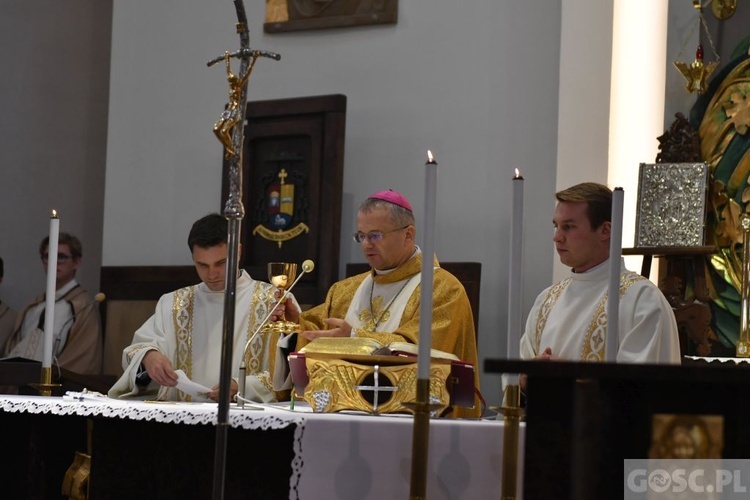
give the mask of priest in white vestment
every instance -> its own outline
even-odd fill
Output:
[[[191,230],[188,242],[197,272],[203,282],[162,295],[153,314],[135,333],[132,344],[124,349],[122,358],[124,373],[109,391],[109,397],[181,401],[218,400],[222,346],[224,305],[227,252],[227,221],[220,214],[211,214],[197,221]],[[237,394],[239,370],[244,352],[247,372],[245,398],[261,402],[275,401],[277,396],[271,384],[277,339],[272,332],[263,332],[253,335],[274,305],[276,288],[267,283],[255,281],[244,270],[239,272],[236,284],[235,325],[231,372],[233,377],[231,391],[232,398]],[[192,396],[177,389],[178,375],[176,370],[181,370],[192,381],[211,390]]]
[[[605,361],[607,321],[606,307],[609,285],[609,250],[610,246],[612,191],[604,185],[593,183],[583,183],[556,193],[557,203],[553,221],[555,230],[553,240],[562,263],[572,268],[571,276],[549,287],[538,296],[528,316],[525,331],[521,341],[521,358],[526,359],[561,359],[575,361]],[[672,308],[661,291],[649,280],[625,268],[624,261],[615,263],[621,270],[620,278],[617,362],[650,363],[680,363],[680,351],[677,325]]]

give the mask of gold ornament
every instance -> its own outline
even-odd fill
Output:
[[[703,50],[701,45],[699,45],[696,54],[695,60],[690,64],[678,61],[673,63],[686,80],[686,88],[688,92],[694,92],[701,94],[705,92],[707,88],[707,83],[709,78],[718,65],[718,61],[713,61],[706,64],[703,61]]]
[[[694,6],[699,12],[698,22],[691,31],[681,49],[677,60],[673,64],[686,80],[686,90],[691,93],[703,94],[706,90],[708,85],[708,81],[710,77],[719,64],[719,56],[715,48],[710,34],[708,30],[703,12],[703,6],[699,0],[693,0]],[[702,27],[711,47],[715,61],[704,62],[703,46],[699,43],[696,51],[695,60],[691,63],[681,62],[680,57],[687,41],[691,39],[697,26],[702,26]]]
[[[396,356],[370,356],[368,361],[359,363],[325,355],[307,353],[306,360],[309,382],[304,392],[304,398],[310,405],[314,412],[336,412],[344,410],[352,410],[378,414],[397,413],[410,413],[414,410],[409,406],[415,402],[417,378],[417,362],[404,363],[404,359]],[[436,405],[433,409],[438,415],[450,405],[450,395],[446,384],[451,372],[450,360],[433,360],[430,369],[429,395],[430,403]],[[372,393],[375,401],[368,400],[363,393]],[[373,379],[374,383],[366,380]]]
[[[730,17],[735,13],[736,7],[736,0],[712,0],[711,5],[712,11],[716,18],[720,20],[724,20]]]

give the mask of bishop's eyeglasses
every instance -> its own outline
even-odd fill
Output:
[[[379,243],[386,234],[402,230],[407,228],[412,224],[408,224],[405,226],[387,231],[373,231],[366,233],[359,231],[354,233],[353,236],[354,241],[358,243],[362,243],[363,241],[368,240],[372,243]]]

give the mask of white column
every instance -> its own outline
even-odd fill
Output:
[[[558,120],[556,190],[564,189],[581,182],[589,181],[607,184],[608,134],[610,91],[613,0],[565,0],[562,4],[562,15],[560,59],[559,108]],[[552,242],[552,233],[550,228],[548,243],[550,257],[553,261],[553,281],[557,281],[570,274],[570,268],[562,264]],[[553,215],[551,211],[548,215],[550,221]]]
[[[639,164],[654,162],[658,149],[658,137],[664,133],[664,119],[668,14],[668,0],[614,0],[609,135],[609,166],[607,183],[612,188],[620,186],[624,188],[623,232],[622,243],[624,247],[632,247],[634,239]],[[631,270],[639,271],[641,258],[633,256],[627,264]]]

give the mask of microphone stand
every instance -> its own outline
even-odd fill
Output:
[[[244,408],[245,399],[244,396],[246,384],[246,358],[247,352],[253,340],[266,324],[277,306],[285,300],[293,288],[304,274],[313,270],[313,265],[312,261],[306,260],[302,266],[302,271],[291,285],[286,289],[282,295],[274,305],[246,343],[244,348],[239,370],[237,405],[240,408]]]

